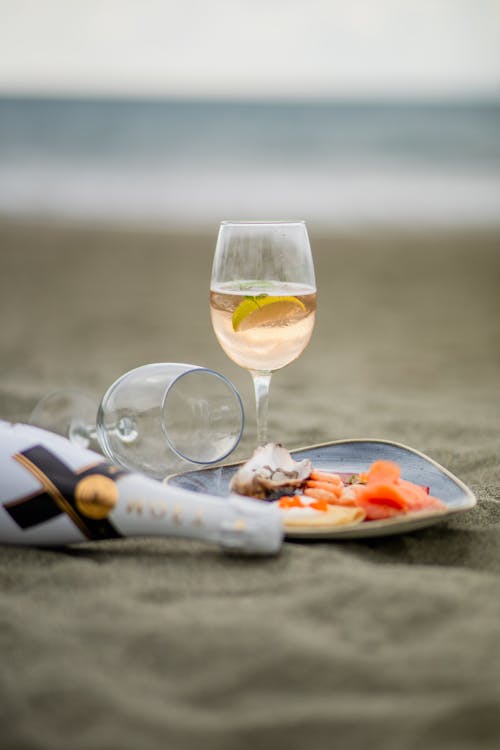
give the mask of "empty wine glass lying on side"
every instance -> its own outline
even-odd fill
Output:
[[[48,395],[37,404],[29,420],[31,424],[59,433],[84,446],[98,446],[106,456],[128,470],[141,472],[158,479],[176,471],[192,468],[194,464],[208,465],[222,461],[234,450],[240,441],[244,425],[244,413],[241,399],[233,384],[223,375],[213,370],[195,365],[182,363],[155,363],[139,367],[124,374],[110,386],[97,406],[87,395],[71,389],[62,390]]]

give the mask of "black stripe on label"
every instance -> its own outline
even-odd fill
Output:
[[[8,503],[3,506],[20,528],[25,529],[44,523],[61,514],[60,508],[51,496],[45,492],[37,495]]]
[[[74,472],[53,453],[40,444],[16,455],[22,466],[41,482],[46,479],[45,488],[38,493],[3,504],[5,509],[20,528],[25,530],[47,522],[59,515],[66,513],[85,536],[89,539],[120,538],[122,536],[108,519],[93,519],[86,516],[76,507],[74,494],[76,485],[84,476],[101,475],[115,480],[128,472],[105,462],[100,462],[78,473]]]

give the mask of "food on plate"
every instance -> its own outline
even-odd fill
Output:
[[[427,489],[401,478],[399,467],[395,463],[387,461],[376,461],[370,468],[366,477],[366,483],[352,484],[347,488],[345,494],[352,497],[355,505],[365,510],[367,520],[379,520],[403,514],[424,511],[447,511],[447,506],[440,500],[430,495]]]
[[[286,510],[284,514],[284,523],[285,529],[289,528],[294,529],[298,527],[327,529],[332,528],[360,523],[365,517],[365,512],[360,508],[330,505],[319,512],[315,505],[311,504],[300,507],[291,507]]]
[[[311,460],[305,459],[300,462],[296,462],[288,451],[280,444],[270,443],[256,449],[249,461],[242,465],[233,477],[230,484],[231,491],[259,499],[263,499],[290,491],[300,487],[310,475],[312,470]]]
[[[238,470],[231,483],[231,489],[235,492],[266,500],[277,502],[283,512],[285,527],[329,528],[335,526],[388,519],[398,516],[422,512],[447,512],[447,505],[429,493],[429,488],[420,486],[402,478],[400,468],[396,463],[384,460],[375,461],[363,473],[349,474],[318,470],[307,460],[296,462],[282,445],[270,444],[256,450],[251,459]]]

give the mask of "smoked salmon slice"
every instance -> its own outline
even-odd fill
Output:
[[[429,495],[424,488],[406,480],[401,479],[399,466],[393,462],[380,460],[373,463],[366,476],[366,484],[356,486],[355,503],[366,511],[366,520],[379,520],[401,514],[425,510],[447,510],[446,505],[441,501]]]

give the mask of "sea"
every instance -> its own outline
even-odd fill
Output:
[[[215,225],[223,219],[301,219],[325,229],[367,226],[500,226],[500,101],[451,102],[391,101],[262,102],[166,100],[132,100],[0,97],[0,217],[68,220],[172,227],[186,231]]]

